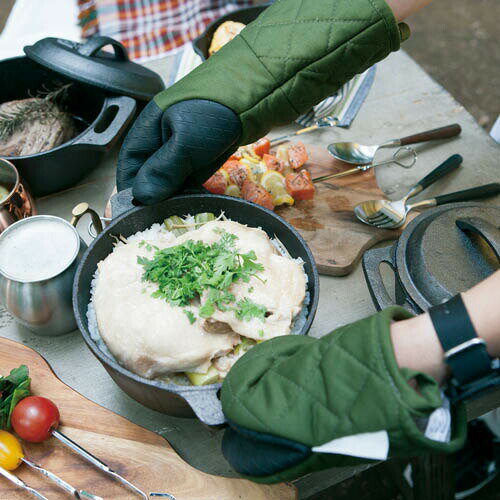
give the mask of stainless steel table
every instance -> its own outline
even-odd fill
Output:
[[[434,81],[404,52],[398,52],[379,64],[374,86],[350,130],[330,129],[309,135],[308,140],[325,145],[335,140],[357,140],[363,143],[379,143],[387,139],[455,122],[462,124],[463,132],[461,138],[429,146],[418,146],[419,160],[416,167],[409,171],[392,166],[382,167],[377,172],[377,179],[381,187],[389,197],[399,197],[415,181],[453,153],[460,153],[464,158],[463,167],[440,183],[439,189],[449,191],[500,180],[500,148],[474,120],[471,115]],[[221,432],[210,430],[194,419],[183,419],[166,416],[144,408],[128,397],[118,388],[86,347],[79,333],[75,332],[60,338],[40,338],[16,324],[5,310],[0,309],[0,335],[27,344],[45,357],[59,377],[66,383],[90,399],[131,420],[164,436],[184,459],[196,467],[213,474],[230,475],[234,473],[221,455],[220,448]],[[311,336],[320,337],[338,326],[361,318],[375,312],[359,265],[351,275],[344,277],[322,277],[320,302],[317,316],[311,331]],[[75,188],[37,200],[40,213],[54,214],[69,219],[72,207],[81,201],[85,201],[102,213],[115,182],[116,150],[87,178]],[[322,471],[297,481],[302,499],[306,498],[353,474],[350,469]],[[170,67],[170,59],[164,59],[147,64],[168,79]],[[281,134],[296,127],[291,126],[273,131],[272,135]],[[89,240],[85,223],[79,228],[84,239]],[[437,194],[437,190],[430,188],[428,194]]]

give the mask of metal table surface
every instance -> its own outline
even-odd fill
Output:
[[[409,171],[393,166],[381,167],[377,172],[377,179],[382,189],[391,199],[401,196],[410,185],[453,153],[460,153],[465,158],[462,168],[439,183],[439,191],[450,191],[499,180],[500,176],[499,154],[500,148],[474,120],[471,115],[421,69],[408,55],[401,51],[379,64],[373,88],[350,129],[329,129],[310,134],[307,140],[325,145],[336,140],[354,140],[370,144],[455,122],[460,123],[463,129],[461,138],[427,146],[418,146],[419,159],[416,167]],[[59,338],[41,338],[17,324],[7,312],[0,308],[0,335],[28,345],[45,357],[61,380],[88,398],[133,421],[164,436],[184,459],[196,467],[210,473],[224,475],[235,474],[219,452],[222,432],[209,429],[196,420],[169,417],[144,408],[124,394],[113,382],[85,345],[78,331]],[[375,312],[359,264],[351,275],[344,277],[322,277],[319,309],[310,334],[315,337],[321,337],[337,327]],[[38,199],[39,213],[57,215],[70,220],[72,207],[83,200],[102,213],[113,186],[117,151],[115,150],[80,184],[66,191]],[[350,475],[351,470],[325,470],[297,481],[301,498],[307,498]],[[168,79],[171,63],[168,58],[147,64]],[[88,241],[87,224],[81,224],[79,229],[84,239]],[[292,125],[275,131],[271,135],[281,134],[296,127]],[[427,194],[437,194],[438,190],[431,187]]]

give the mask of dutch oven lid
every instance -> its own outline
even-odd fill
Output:
[[[151,70],[129,60],[125,47],[119,42],[109,37],[101,36],[94,36],[84,43],[80,43],[58,38],[44,38],[33,45],[24,47],[25,54],[31,59],[48,68],[73,79],[110,91],[116,94],[125,95],[141,100],[149,101],[159,92],[165,88],[161,77]],[[114,53],[107,52],[100,50],[107,45],[112,45]]]
[[[404,231],[396,247],[396,263],[399,280],[409,297],[423,310],[427,310],[430,306],[439,304],[457,294],[470,288],[499,268],[500,258],[500,207],[477,203],[456,203],[429,210],[412,221]]]

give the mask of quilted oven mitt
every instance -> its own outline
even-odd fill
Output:
[[[251,143],[263,136],[274,126],[289,123],[336,90],[349,80],[400,47],[400,42],[408,36],[408,27],[404,24],[398,25],[391,10],[383,0],[277,0],[231,42],[184,78],[155,97],[142,112],[125,140],[118,162],[117,183],[119,191],[132,187],[135,199],[147,204],[158,202],[181,190],[186,181],[192,184],[203,183],[239,145]]]
[[[340,328],[320,339],[303,336],[285,336],[268,341],[255,347],[236,363],[229,373],[222,387],[221,401],[229,426],[224,435],[222,447],[225,457],[237,471],[255,481],[267,483],[292,480],[307,473],[325,468],[357,465],[374,461],[337,452],[325,454],[323,445],[339,438],[367,433],[376,437],[380,447],[388,446],[387,457],[410,456],[432,452],[453,452],[463,446],[466,434],[466,416],[463,404],[452,409],[451,439],[447,442],[434,441],[425,436],[426,424],[431,413],[443,405],[437,381],[425,374],[399,368],[396,362],[390,337],[391,321],[405,319],[411,315],[402,308],[393,307],[357,322]],[[419,387],[419,393],[406,382],[415,377]]]

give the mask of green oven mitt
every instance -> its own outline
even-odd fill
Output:
[[[428,375],[399,368],[396,362],[390,337],[390,322],[408,318],[410,314],[402,308],[393,307],[360,321],[340,328],[320,339],[298,336],[279,337],[256,346],[234,365],[223,384],[221,395],[222,406],[229,423],[223,439],[223,454],[238,472],[256,481],[269,483],[292,480],[307,473],[325,468],[357,465],[391,457],[408,456],[437,452],[454,452],[463,445],[466,434],[466,415],[464,405],[451,409],[452,422],[449,440],[438,435],[443,434],[443,400],[437,382]],[[407,383],[412,377],[418,382],[419,393]]]
[[[119,157],[117,181],[119,191],[132,187],[134,196],[143,203],[150,204],[170,196],[181,189],[185,183],[198,184],[205,181],[239,145],[253,142],[266,134],[272,127],[289,123],[336,90],[352,78],[400,47],[400,42],[408,36],[408,26],[397,24],[391,10],[383,0],[277,0],[231,42],[180,81],[158,95],[146,106],[126,138]]]

